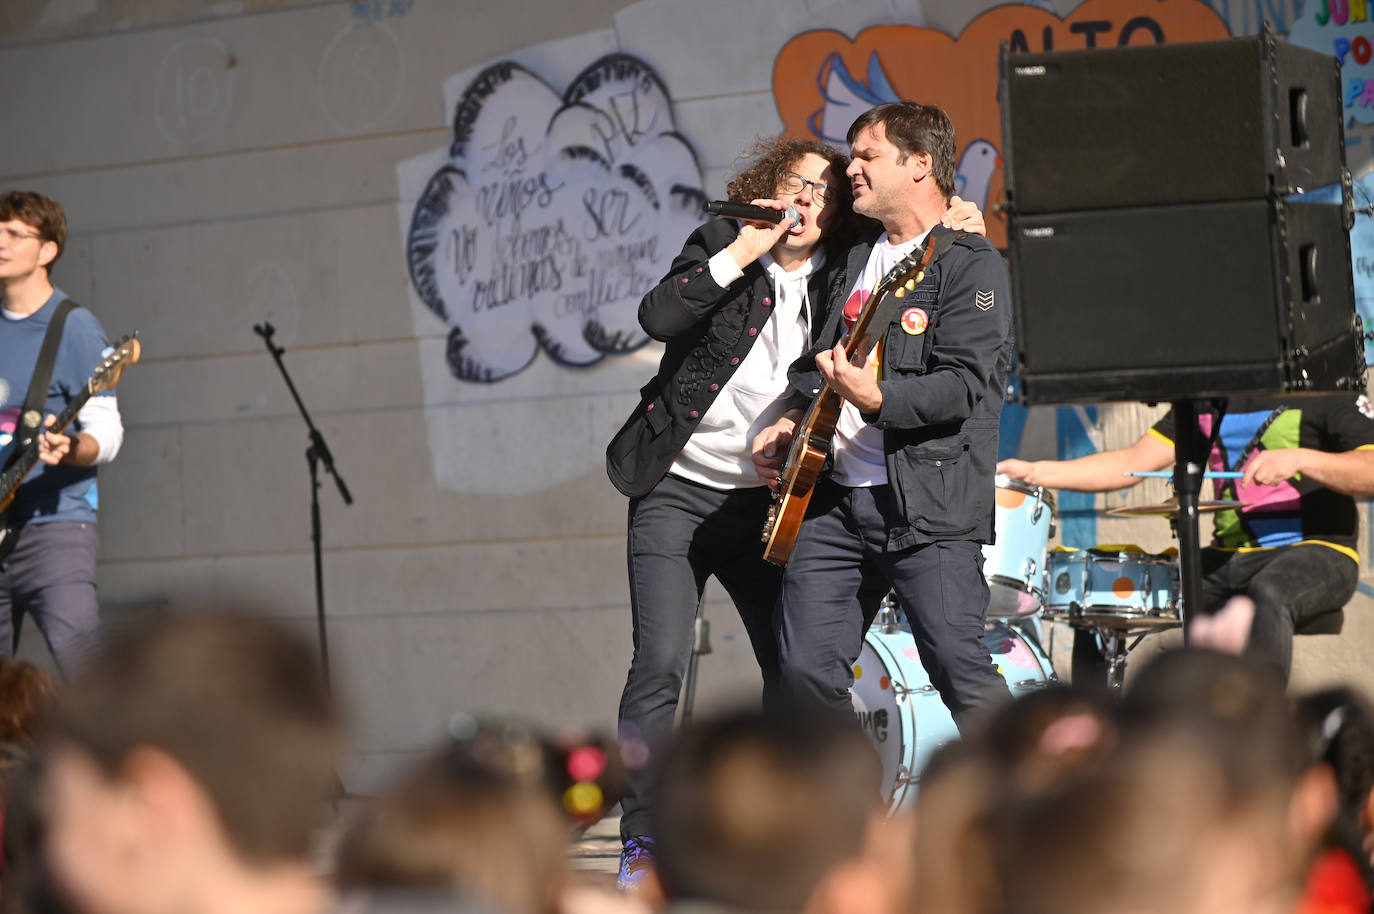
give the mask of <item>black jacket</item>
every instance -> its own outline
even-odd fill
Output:
[[[907,333],[895,319],[885,333],[883,375],[879,385],[884,400],[878,412],[862,418],[883,431],[888,477],[900,516],[889,520],[888,549],[900,549],[937,540],[958,539],[992,543],[998,430],[1013,345],[1009,272],[1001,255],[983,236],[959,234],[950,250],[927,271],[926,279],[904,298],[898,317],[909,308],[922,308],[929,317],[928,327],[920,334]],[[843,301],[851,291],[846,286],[832,305],[826,325],[814,337],[816,346],[793,365],[788,376],[797,391],[791,405],[805,405],[822,382],[813,358],[823,345],[833,346],[841,336]],[[864,238],[850,250],[845,273],[852,277],[860,276],[877,237],[876,233]],[[937,225],[935,233],[949,231]]]
[[[645,295],[639,306],[639,322],[650,336],[667,344],[657,374],[641,390],[641,401],[607,448],[607,473],[619,491],[634,498],[648,493],[667,472],[704,415],[755,342],[771,312],[773,291],[763,266],[757,261],[744,269],[743,276],[724,289],[715,282],[707,265],[709,258],[725,248],[739,233],[735,222],[715,218],[694,230],[673,262],[667,276]],[[845,264],[838,256],[813,273],[808,288],[813,336],[824,320],[826,304],[844,279],[836,274]]]

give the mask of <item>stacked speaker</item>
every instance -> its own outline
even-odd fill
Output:
[[[1000,63],[1005,175],[1022,400],[1029,403],[1135,400],[1154,401],[1363,387],[1363,349],[1355,310],[1349,239],[1351,212],[1349,176],[1343,165],[1344,135],[1337,59],[1287,44],[1267,28],[1259,36],[1228,41],[1038,54],[1003,54]],[[1339,187],[1340,203],[1302,202],[1293,196],[1324,187]]]

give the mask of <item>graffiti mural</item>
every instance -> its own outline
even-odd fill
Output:
[[[470,83],[455,107],[447,161],[431,176],[414,209],[405,245],[412,282],[424,304],[450,327],[446,358],[452,375],[463,381],[496,382],[523,370],[541,350],[561,366],[584,367],[639,348],[649,340],[637,323],[637,304],[645,292],[665,273],[681,240],[699,221],[704,194],[696,154],[675,128],[668,91],[654,69],[637,58],[616,52],[599,58],[580,73],[561,95],[536,75],[510,60],[485,67]]]
[[[959,194],[985,209],[1002,194],[1000,116],[997,101],[997,62],[999,43],[1006,42],[1013,51],[1052,51],[1229,38],[1227,26],[1218,14],[1199,0],[1153,0],[1147,3],[1124,3],[1119,0],[1088,0],[1064,18],[1029,5],[1000,5],[977,16],[957,38],[932,29],[898,25],[867,28],[852,39],[834,30],[800,33],[777,54],[772,80],[778,110],[789,134],[816,136],[842,145],[849,125],[866,107],[900,98],[915,99],[944,107],[957,127],[960,144],[956,181]],[[991,218],[988,235],[999,246],[1005,245],[1005,225]]]

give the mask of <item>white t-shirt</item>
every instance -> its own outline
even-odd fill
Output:
[[[672,474],[718,489],[752,488],[764,484],[755,471],[751,451],[754,436],[780,419],[791,391],[787,378],[787,367],[809,347],[809,307],[807,285],[812,273],[823,264],[824,253],[817,248],[811,258],[792,271],[785,271],[766,254],[760,258],[773,290],[771,312],[761,328],[758,339],[725,384],[670,469]],[[708,261],[714,278],[723,288],[743,275],[729,253],[723,250]]]
[[[834,460],[832,479],[838,484],[850,487],[868,487],[886,484],[888,480],[885,459],[883,431],[865,423],[856,407],[846,401],[842,408],[833,440]],[[858,316],[859,311],[881,279],[894,266],[922,243],[928,233],[924,233],[899,245],[890,244],[884,232],[877,241],[846,303],[846,318]],[[881,377],[881,366],[875,363],[875,368]]]

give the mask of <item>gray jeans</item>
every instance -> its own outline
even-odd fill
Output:
[[[25,615],[32,614],[62,672],[69,675],[95,644],[100,623],[95,581],[97,529],[94,523],[60,521],[27,525],[18,531],[15,549],[0,564],[0,657],[10,657],[17,648],[19,635]]]
[[[628,795],[622,800],[621,837],[650,835],[649,810],[653,761],[671,739],[677,706],[691,652],[696,610],[708,578],[714,575],[730,595],[740,615],[761,670],[766,701],[777,685],[777,651],[772,622],[781,570],[763,561],[760,535],[770,496],[765,487],[720,491],[668,475],[647,495],[629,501],[628,556],[634,652],[618,714],[622,735],[643,740],[650,751],[650,767],[630,775]]]

